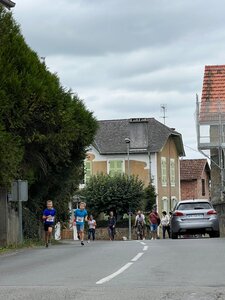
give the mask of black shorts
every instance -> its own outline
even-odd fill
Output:
[[[47,231],[48,231],[48,229],[49,227],[54,228],[54,224],[44,224],[44,230]]]

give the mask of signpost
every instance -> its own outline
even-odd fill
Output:
[[[18,202],[19,214],[19,238],[21,244],[23,241],[23,236],[22,217],[22,202],[28,200],[28,181],[26,180],[17,180],[12,182],[12,193],[10,201],[13,201]]]

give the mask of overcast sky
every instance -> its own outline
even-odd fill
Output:
[[[225,64],[225,1],[211,0],[81,0],[14,0],[16,6],[12,10],[15,20],[20,24],[22,33],[29,46],[41,57],[45,57],[45,61],[50,71],[57,73],[64,87],[72,89],[85,103],[87,108],[92,111],[98,120],[138,117],[153,117],[163,123],[161,106],[166,105],[166,125],[174,128],[182,134],[185,147],[186,158],[203,158],[197,150],[195,117],[196,93],[201,97],[201,91],[205,65]]]

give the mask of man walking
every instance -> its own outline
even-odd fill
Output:
[[[149,219],[151,234],[152,232],[152,238],[150,239],[155,240],[157,239],[157,230],[158,226],[160,223],[160,218],[158,213],[157,212],[157,207],[158,206],[154,205],[152,211],[149,215]]]

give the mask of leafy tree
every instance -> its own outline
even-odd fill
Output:
[[[144,190],[144,210],[147,212],[151,211],[154,204],[156,204],[156,199],[157,195],[155,191],[155,186],[150,183],[149,184]]]
[[[118,215],[122,215],[128,212],[129,208],[134,211],[142,206],[143,196],[143,189],[144,183],[135,176],[130,176],[130,178],[125,174],[121,175],[117,175],[112,177],[108,175],[98,174],[99,175],[92,176],[87,184],[85,189],[83,190],[82,195],[86,197],[87,204],[88,206],[88,210],[96,215],[102,212],[107,213],[112,210]]]
[[[76,95],[72,96],[72,92],[62,87],[56,74],[52,74],[40,60],[38,56],[26,43],[20,32],[20,28],[13,19],[11,13],[0,6],[0,142],[0,186],[9,183],[13,179],[27,179],[29,183],[29,201],[25,204],[36,216],[40,215],[47,199],[53,199],[60,218],[66,217],[68,201],[76,189],[80,179],[82,162],[85,157],[85,150],[93,141],[97,128],[97,123],[92,112],[87,110],[82,100]]]

